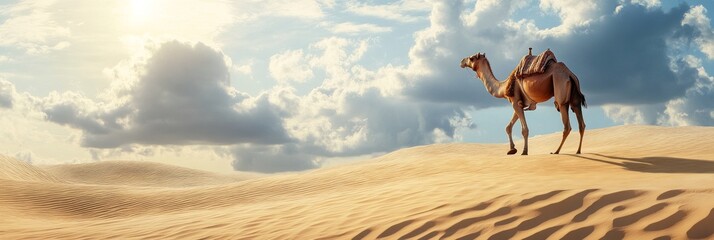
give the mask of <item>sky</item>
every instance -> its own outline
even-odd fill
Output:
[[[460,59],[479,52],[486,53],[496,77],[503,80],[531,46],[536,54],[548,48],[578,76],[589,106],[583,113],[589,130],[624,124],[645,124],[669,126],[713,126],[714,120],[714,31],[712,21],[713,1],[601,0],[355,1],[317,0],[218,1],[204,0],[88,0],[56,1],[52,0],[12,1],[2,0],[0,8],[0,153],[35,164],[79,163],[110,160],[135,160],[154,161],[219,172],[248,171],[272,173],[313,169],[377,156],[397,149],[426,144],[456,142],[507,143],[504,129],[514,111],[506,100],[492,97],[470,69],[459,69]],[[531,136],[560,132],[563,126],[551,100],[526,113]]]

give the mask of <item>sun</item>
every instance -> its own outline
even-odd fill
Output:
[[[145,23],[152,18],[153,14],[155,14],[155,0],[131,0],[130,5],[130,22],[137,24],[141,24]]]

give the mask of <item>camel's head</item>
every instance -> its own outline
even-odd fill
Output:
[[[461,64],[460,63],[461,68],[465,68],[468,67],[477,72],[478,62],[485,60],[485,53],[478,53],[476,54],[462,59]]]

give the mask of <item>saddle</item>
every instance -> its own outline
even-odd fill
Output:
[[[519,63],[512,72],[507,79],[506,96],[514,97],[516,93],[515,88],[516,90],[515,84],[519,84],[520,93],[522,94],[524,102],[518,104],[522,107],[526,108],[529,110],[535,110],[535,102],[530,99],[523,91],[522,84],[523,79],[532,75],[544,73],[547,67],[552,63],[557,62],[556,58],[553,52],[548,49],[542,53],[536,56],[532,55],[532,48],[529,48],[529,53],[523,57]]]

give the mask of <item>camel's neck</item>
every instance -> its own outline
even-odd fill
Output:
[[[488,92],[493,96],[499,98],[505,98],[505,89],[506,83],[498,81],[493,74],[490,65],[487,59],[484,61],[480,61],[477,72],[478,77],[482,80]]]

